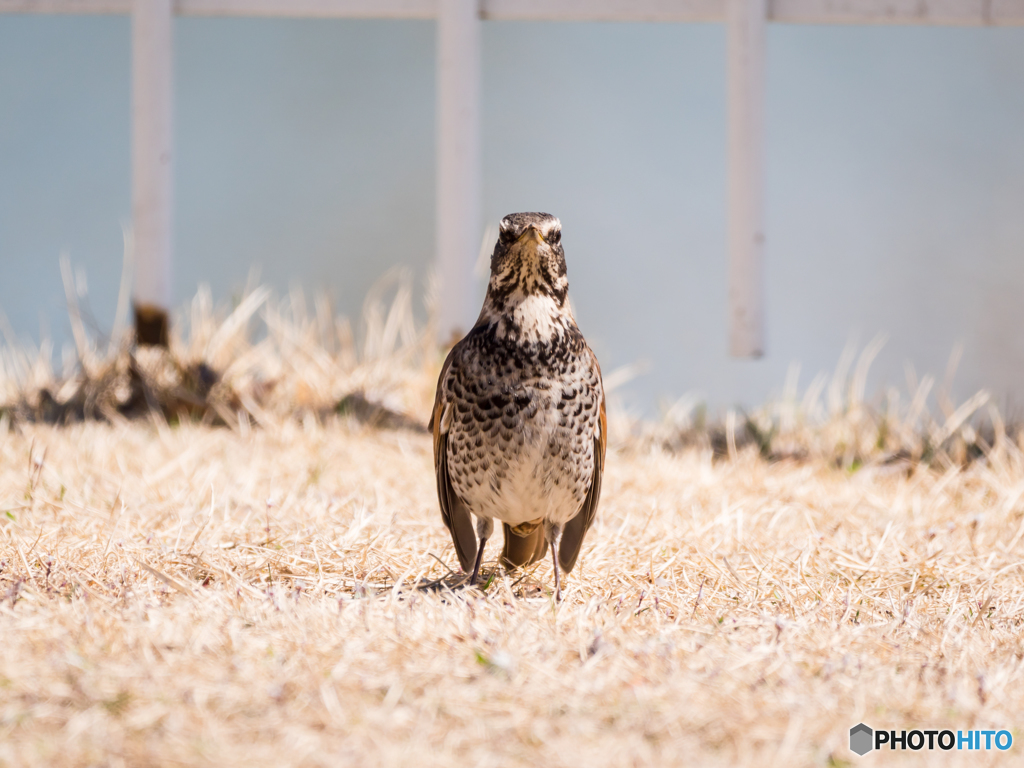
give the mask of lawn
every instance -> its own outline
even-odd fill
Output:
[[[724,432],[614,420],[601,506],[560,605],[552,600],[549,563],[508,575],[495,568],[500,545],[491,543],[485,589],[466,588],[437,508],[429,437],[420,428],[441,356],[409,352],[423,340],[384,311],[358,354],[293,318],[286,322],[267,310],[267,338],[246,343],[240,321],[221,334],[194,316],[192,341],[175,351],[179,375],[201,356],[221,377],[208,394],[216,409],[120,416],[117,381],[129,369],[85,348],[76,384],[52,385],[57,401],[77,402],[70,389],[103,380],[114,398],[91,397],[98,414],[51,424],[38,417],[40,379],[7,353],[7,409],[0,419],[0,766],[705,765],[1008,764],[1019,761],[1024,705],[1024,570],[1024,453],[995,417],[987,440],[967,420],[982,400],[922,427],[920,397],[905,397],[901,416],[867,417],[855,379],[835,414],[814,420],[815,398],[767,426],[739,428],[729,415]],[[883,751],[860,758],[848,751],[849,728],[860,722],[883,729],[1009,730],[1016,740],[1008,752]],[[374,389],[409,419],[377,418],[372,407],[341,394]],[[252,359],[270,361],[255,375]]]
[[[855,472],[818,462],[765,461],[752,446],[731,459],[713,460],[710,451],[617,447],[609,456],[602,508],[560,605],[551,600],[548,564],[526,574],[495,573],[484,591],[457,586],[457,561],[437,511],[428,435],[380,430],[339,418],[247,431],[190,424],[85,422],[65,427],[26,425],[0,432],[0,762],[9,765],[629,765],[633,764],[818,765],[899,758],[930,763],[957,753],[881,753],[858,759],[847,750],[848,728],[861,721],[884,728],[1018,729],[1024,712],[1021,630],[1024,584],[1020,567],[1024,478],[1020,458],[939,473],[926,467],[864,467]],[[1020,745],[1008,752],[973,753],[972,764],[1003,764]]]

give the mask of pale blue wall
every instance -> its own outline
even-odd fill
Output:
[[[626,392],[630,402],[650,412],[658,399],[697,389],[714,405],[757,402],[781,386],[790,360],[803,362],[803,384],[818,370],[832,367],[852,333],[865,342],[879,330],[891,334],[873,382],[902,382],[903,361],[940,374],[955,342],[965,343],[959,392],[987,385],[1001,397],[1024,397],[1024,137],[1024,30],[772,26],[769,35],[768,150],[768,357],[755,363],[726,357],[724,34],[718,25],[484,24],[485,213],[492,221],[511,210],[543,209],[562,217],[576,315],[607,369],[643,358],[652,368]],[[433,248],[433,25],[426,22],[332,22],[186,19],[176,22],[177,294],[184,301],[206,280],[222,298],[241,288],[253,263],[273,285],[327,286],[343,310],[357,314],[367,287],[390,265],[407,264],[424,277]],[[110,325],[121,257],[121,225],[129,216],[129,27],[127,19],[0,16],[0,304],[19,334],[38,338],[41,317],[57,340],[68,338],[57,260],[62,248],[86,271],[99,327]]]

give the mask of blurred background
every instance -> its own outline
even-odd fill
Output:
[[[717,409],[760,403],[781,389],[791,363],[801,363],[800,388],[819,371],[833,369],[845,345],[888,333],[888,341],[872,370],[867,391],[905,382],[905,366],[941,376],[956,345],[964,350],[952,391],[957,398],[986,387],[1011,418],[1019,418],[1024,386],[1024,29],[769,25],[767,44],[766,157],[766,355],[754,361],[729,358],[727,335],[725,30],[718,24],[483,22],[483,227],[514,210],[545,210],[561,217],[576,318],[606,370],[641,361],[646,371],[620,391],[632,411],[649,416],[688,392]],[[240,294],[254,266],[268,286],[327,291],[337,311],[357,317],[369,287],[393,266],[409,267],[422,296],[435,256],[435,31],[434,22],[178,18],[175,22],[175,303],[182,306],[204,282],[225,302]],[[21,341],[71,340],[58,259],[62,251],[87,278],[91,311],[100,332],[112,325],[122,263],[122,229],[131,218],[130,19],[126,16],[80,17],[0,14],[0,306]]]

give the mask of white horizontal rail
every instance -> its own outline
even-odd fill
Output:
[[[775,22],[813,24],[923,24],[946,25],[1024,25],[1024,0],[772,0],[767,3],[765,19]],[[481,0],[481,16],[486,19],[505,20],[569,21],[674,22],[724,22],[727,18],[728,0]]]
[[[619,21],[642,22],[719,22],[725,19],[725,0],[481,0],[481,17],[492,20],[529,21]]]
[[[435,0],[175,0],[175,11],[182,15],[205,16],[240,16],[310,18],[342,18],[431,19],[437,17],[439,3]]]
[[[438,0],[173,0],[173,12],[177,15],[196,16],[322,18],[432,19],[438,15]],[[0,0],[0,13],[89,14],[128,14],[132,11],[133,0]]]
[[[1001,26],[1024,25],[1024,0],[771,0],[766,19],[777,22],[819,24],[905,24],[967,26]]]
[[[0,13],[13,13],[70,14],[129,14],[132,9],[131,0],[0,0]]]
[[[766,19],[773,22],[817,24],[897,24],[995,26],[1024,25],[1024,0],[774,0],[768,4]],[[726,0],[479,0],[479,11],[481,19],[519,21],[712,22],[724,22],[726,18]],[[307,18],[352,18],[431,19],[438,16],[439,0],[174,0],[174,14],[194,16],[249,16]],[[126,14],[131,12],[132,0],[0,0],[0,13]]]

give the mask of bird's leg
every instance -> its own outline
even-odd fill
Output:
[[[477,582],[482,562],[485,544],[490,537],[493,531],[493,521],[491,518],[477,517],[477,532],[479,539],[478,549],[473,570],[470,581],[471,586],[475,585]]]
[[[552,523],[546,523],[546,536],[550,544],[554,571],[555,593],[556,602],[561,602],[560,575],[560,571],[558,559],[558,549],[562,535],[562,526]]]

